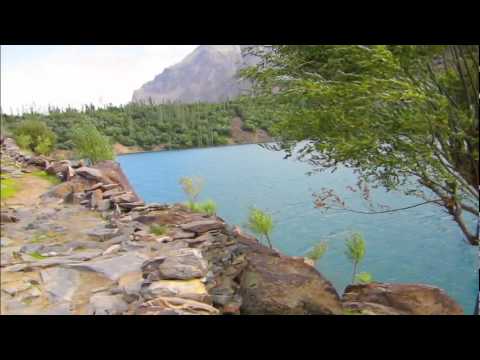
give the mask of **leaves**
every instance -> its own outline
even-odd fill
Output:
[[[311,251],[307,253],[306,257],[316,262],[320,260],[324,255],[328,248],[328,244],[324,241],[322,241],[317,244],[314,247]]]

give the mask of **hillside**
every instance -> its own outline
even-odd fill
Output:
[[[201,45],[179,63],[166,69],[152,80],[134,92],[132,98],[132,102],[147,102],[151,100],[154,103],[177,102],[185,103],[204,102],[216,103],[235,98],[248,88],[248,84],[236,78],[237,71],[244,66],[253,64],[256,60],[250,56],[242,56],[243,45]]]

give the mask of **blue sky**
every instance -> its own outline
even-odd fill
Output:
[[[70,106],[79,107],[84,104],[100,105],[110,103],[117,105],[129,102],[133,92],[146,82],[151,80],[165,68],[178,62],[195,49],[197,45],[82,45],[1,45],[1,100],[2,110],[7,113],[17,113],[33,105],[40,111],[45,111],[49,104],[63,107]]]

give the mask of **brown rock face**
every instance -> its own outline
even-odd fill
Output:
[[[437,287],[433,286],[418,284],[393,284],[371,283],[372,284],[355,285],[351,285],[346,288],[342,299],[346,308],[368,314],[377,314],[381,315],[386,314],[411,315],[463,315],[463,309],[441,289]]]
[[[247,255],[248,264],[241,275],[240,292],[243,302],[240,310],[244,314],[283,314],[287,315],[317,314],[330,315],[343,313],[342,304],[338,295],[332,284],[327,280],[314,268],[301,261],[286,257],[280,257],[273,253],[258,253],[254,252]]]
[[[117,162],[112,161],[103,161],[95,165],[95,169],[101,170],[102,175],[102,179],[107,180],[102,182],[106,184],[119,184],[124,191],[130,192],[133,194],[133,198],[130,202],[137,201],[141,201],[141,199],[136,193],[123,172],[120,166]]]

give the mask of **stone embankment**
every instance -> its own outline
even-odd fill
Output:
[[[147,204],[136,194],[117,163],[108,160],[90,168],[80,161],[54,161],[45,157],[24,155],[11,138],[2,138],[2,176],[20,178],[39,168],[60,178],[62,183],[52,187],[32,205],[3,204],[1,214],[1,314],[140,314],[144,315],[185,314],[343,314],[347,311],[368,314],[460,314],[462,309],[440,289],[423,285],[379,284],[349,286],[342,299],[330,282],[303,258],[285,256],[260,244],[256,239],[227,224],[219,217],[193,213],[181,205]]]

